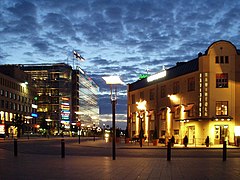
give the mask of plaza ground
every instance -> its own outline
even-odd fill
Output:
[[[170,162],[165,158],[159,158],[121,157],[116,157],[116,160],[112,160],[111,155],[107,157],[91,156],[65,156],[65,158],[61,158],[61,156],[55,155],[31,154],[19,153],[16,158],[10,150],[0,149],[0,180],[11,179],[22,179],[26,180],[35,179],[87,179],[91,180],[100,179],[115,179],[113,180],[122,179],[128,180],[143,179],[178,179],[236,179],[240,179],[240,162],[239,158],[228,158],[225,162],[220,158],[172,158]],[[94,146],[101,148],[111,147],[111,143],[105,143],[101,140],[96,141],[91,141],[81,142],[81,146],[87,146],[90,148]],[[127,145],[123,144],[117,144],[117,148],[129,148],[140,149],[139,144],[129,144]],[[149,144],[145,144],[142,148],[160,148],[158,147],[154,147]]]

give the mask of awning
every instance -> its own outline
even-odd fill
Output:
[[[175,112],[179,107],[179,105],[178,105],[176,106],[175,106],[171,108],[171,112],[169,113],[175,113]]]
[[[184,112],[185,112],[189,111],[193,108],[194,104],[189,104],[185,107]]]

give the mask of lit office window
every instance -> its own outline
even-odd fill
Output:
[[[226,101],[217,101],[216,104],[216,115],[228,115],[228,102]]]

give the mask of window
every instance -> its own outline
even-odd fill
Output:
[[[179,135],[179,130],[177,129],[174,130],[174,135]]]
[[[215,63],[218,64],[229,64],[229,56],[216,56],[215,59]]]
[[[188,78],[188,91],[195,91],[195,79],[193,76],[192,78]]]
[[[220,63],[223,64],[224,62],[224,56],[220,56]]]
[[[5,91],[5,97],[8,97],[8,91]]]
[[[0,93],[2,97],[3,95],[4,97],[4,90],[1,89]]]
[[[228,74],[226,73],[222,73],[220,74],[216,74],[216,88],[228,88]]]
[[[162,110],[160,114],[160,119],[162,120],[166,120],[166,111],[164,110]]]
[[[166,86],[161,86],[161,92],[160,95],[161,93],[161,98],[166,97]]]
[[[152,90],[151,88],[150,93],[150,100],[154,100],[155,93],[153,88]]]
[[[228,64],[229,62],[229,60],[228,56],[225,56],[225,64]]]
[[[218,64],[219,64],[219,56],[216,56],[215,59],[215,63]]]
[[[140,93],[140,99],[142,99],[143,101],[144,97],[144,91],[143,91],[141,92]]]
[[[178,106],[177,105],[176,110],[174,113],[174,118],[179,118],[180,116],[180,106]]]
[[[173,84],[173,94],[176,94],[180,92],[180,86],[179,81],[175,82]]]
[[[219,116],[224,115],[228,115],[228,102],[226,101],[217,101],[216,104],[216,115]]]
[[[130,96],[132,97],[132,104],[136,104],[135,95]]]

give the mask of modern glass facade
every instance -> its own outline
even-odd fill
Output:
[[[79,90],[78,88],[79,94],[79,109],[77,115],[78,120],[79,120],[86,126],[90,126],[90,127],[94,125],[97,126],[99,125],[99,111],[98,96],[99,88],[95,82],[88,76],[86,75],[84,71],[78,68],[79,69],[75,70],[77,72],[79,80]]]
[[[71,126],[69,125],[72,120],[72,111],[71,113],[72,106],[72,102],[71,104],[72,98],[72,70],[71,66],[61,63],[63,64],[50,64],[28,65],[22,65],[22,69],[27,73],[31,75],[31,81],[33,85],[36,89],[36,97],[37,101],[38,109],[37,108],[40,123],[46,120],[51,127],[51,133],[55,133],[60,131],[63,127],[68,129]]]
[[[31,80],[33,85],[36,89],[38,109],[39,119],[40,123],[46,120],[51,127],[51,133],[58,133],[62,131],[69,131],[72,124],[74,124],[78,121],[81,121],[82,126],[92,126],[93,124],[98,125],[99,123],[99,114],[98,97],[97,99],[98,91],[98,87],[91,78],[86,75],[81,69],[77,67],[74,71],[71,66],[63,63],[58,64],[49,64],[27,65],[22,65],[22,69],[27,73],[31,75]]]

